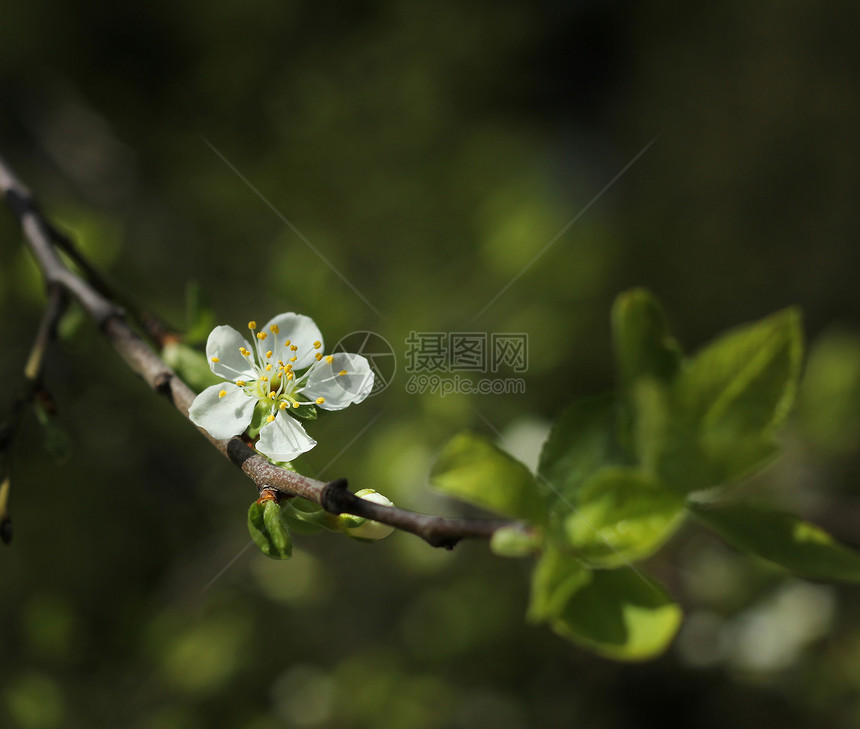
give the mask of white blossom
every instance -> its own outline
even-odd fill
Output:
[[[293,313],[286,313],[275,317],[260,329],[254,321],[248,323],[251,342],[230,326],[219,326],[212,331],[207,341],[206,354],[212,372],[226,381],[201,391],[189,409],[190,420],[213,436],[222,439],[241,434],[251,425],[256,410],[265,417],[255,448],[273,460],[289,461],[317,445],[290,412],[306,413],[308,409],[339,410],[364,400],[372,389],[374,376],[366,359],[356,354],[340,353],[325,355],[322,335],[311,317]]]

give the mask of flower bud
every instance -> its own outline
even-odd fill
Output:
[[[347,534],[352,537],[363,540],[373,541],[384,538],[394,531],[394,527],[376,521],[353,516],[348,517],[353,524],[345,524]],[[388,507],[395,506],[388,498],[372,489],[358,490],[355,495],[368,501]]]

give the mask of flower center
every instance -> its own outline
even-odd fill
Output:
[[[298,362],[300,346],[289,340],[285,341],[280,351],[276,351],[278,343],[279,326],[270,325],[271,341],[267,331],[257,331],[256,321],[250,321],[247,326],[253,335],[254,349],[253,353],[243,346],[239,347],[240,354],[247,360],[255,376],[253,380],[246,381],[239,379],[234,381],[248,395],[272,407],[267,421],[272,423],[277,412],[301,407],[302,405],[321,404],[325,402],[324,398],[319,397],[312,401],[299,399],[313,366],[308,367],[303,374],[297,375],[294,371],[294,363]],[[315,351],[313,364],[322,360],[323,352]],[[314,350],[320,350],[322,343],[316,340],[312,346]],[[273,348],[263,350],[269,343]]]

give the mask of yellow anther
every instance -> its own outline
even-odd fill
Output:
[[[268,377],[264,376],[260,377],[260,379],[261,381],[266,382],[268,381]]]
[[[278,334],[279,332],[279,326],[276,324],[272,324],[271,326],[270,324],[270,329],[274,334]]]
[[[326,358],[326,362],[328,363],[332,363],[333,361],[333,357],[332,355],[328,355]]]
[[[219,398],[221,398],[225,396],[227,394],[225,390],[221,390],[218,394]]]
[[[277,393],[274,391],[270,391],[268,397],[269,395],[269,398],[274,400],[277,396]]]
[[[291,364],[287,364],[286,363],[285,368],[288,372],[291,372],[293,369],[293,365]]]
[[[271,358],[273,353],[271,350],[270,350],[266,352],[266,355],[265,355],[267,359]]]
[[[285,346],[288,347],[291,345],[291,340],[286,340],[285,342]]]
[[[240,353],[244,356],[249,356],[250,352],[243,346],[240,346],[239,349]]]
[[[300,407],[300,403],[296,401],[295,400],[292,404],[293,409],[294,408],[298,408]]]
[[[244,387],[246,383],[242,380],[237,380],[235,384],[240,387]]]
[[[256,335],[259,340],[262,341],[266,339],[268,335],[266,332],[260,332],[256,334]]]
[[[338,373],[340,377],[341,376],[348,374],[346,370],[342,370]]]
[[[315,357],[317,361],[321,361],[323,357],[323,355],[319,352],[315,354]]]
[[[316,341],[313,343],[313,347],[317,349],[321,347],[321,343],[320,341]]]
[[[271,365],[273,364],[269,363],[265,366],[265,370],[267,371],[271,371],[273,366]]]
[[[325,402],[325,398],[321,397],[318,397],[315,402],[320,405],[324,403]]]
[[[298,348],[296,345],[291,345],[290,347],[291,351],[296,352]]]
[[[212,357],[211,360],[213,363],[217,363],[221,360],[217,357]]]
[[[295,376],[293,372],[287,372],[287,377],[288,381],[294,379],[294,375]]]
[[[256,321],[252,321],[254,320],[248,322],[248,328],[252,331],[256,329],[257,325]]]
[[[298,359],[296,358],[298,357],[294,356],[290,358],[290,362],[294,362]]]
[[[279,404],[279,408],[282,410],[286,409],[288,406],[286,401],[281,401]]]
[[[270,423],[274,421],[275,419],[275,415],[270,414],[267,418],[267,422]]]

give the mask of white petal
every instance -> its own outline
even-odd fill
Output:
[[[241,433],[247,428],[251,421],[255,404],[255,400],[247,395],[243,389],[231,383],[226,382],[208,387],[199,394],[189,409],[189,417],[194,424],[207,430],[213,437],[221,439],[231,437]],[[219,396],[222,391],[227,394]]]
[[[245,357],[240,353],[239,348],[243,347],[253,353],[252,345],[238,332],[230,326],[223,325],[217,327],[211,332],[207,341],[206,354],[210,368],[214,374],[227,380],[233,381],[237,379],[249,380],[256,379],[253,368],[253,355]],[[217,358],[219,362],[212,362],[213,358]]]
[[[325,401],[317,406],[325,410],[340,410],[351,404],[356,404],[364,400],[373,388],[374,375],[367,360],[358,354],[340,353],[331,356],[331,362],[326,358],[319,362],[309,375],[307,386],[303,389],[303,395],[314,401],[321,396]]]
[[[310,317],[294,313],[284,313],[275,317],[266,324],[263,330],[268,334],[267,342],[272,341],[271,345],[265,347],[264,350],[272,350],[274,361],[282,360],[287,364],[293,355],[297,358],[295,362],[291,362],[294,370],[299,371],[309,366],[315,362],[314,354],[318,352],[323,352],[323,337],[318,327]],[[288,340],[292,346],[298,347],[294,352],[289,346],[284,346]],[[278,329],[278,334],[274,333],[271,328],[274,324]],[[313,347],[318,341],[320,346]]]
[[[302,426],[296,420],[279,410],[274,421],[262,427],[259,440],[256,445],[257,450],[274,460],[281,461],[290,461],[314,447],[318,443],[307,435]]]

